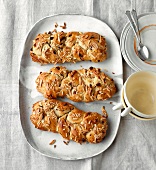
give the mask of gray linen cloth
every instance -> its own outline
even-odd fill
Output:
[[[95,17],[102,20],[111,27],[119,39],[122,30],[127,21],[127,19],[124,14],[127,9],[136,8],[139,14],[146,12],[156,12],[156,0],[80,0],[76,1],[72,0],[1,0],[0,3],[0,82],[0,92],[1,96],[0,105],[0,170],[8,170],[12,169],[16,170],[20,169],[25,170],[41,170],[48,169],[59,170],[63,169],[70,170],[112,170],[116,169],[120,170],[125,169],[131,170],[135,169],[148,170],[152,170],[156,169],[156,121],[139,121],[129,116],[122,118],[116,139],[110,147],[106,151],[99,155],[89,159],[74,161],[65,161],[48,158],[33,150],[27,143],[21,128],[19,112],[19,92],[18,94],[19,83],[18,70],[19,72],[21,54],[24,40],[27,33],[36,21],[46,16],[63,13],[65,14],[74,13],[82,14]],[[124,62],[123,64],[124,74],[124,80],[134,71]]]

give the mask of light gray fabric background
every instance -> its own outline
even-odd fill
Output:
[[[0,170],[11,170],[9,169],[17,170],[19,169],[24,170],[48,170],[46,169],[59,170],[63,169],[70,170],[139,170],[137,169],[146,170],[156,170],[156,120],[152,121],[140,121],[128,116],[121,119],[119,130],[115,140],[111,146],[103,153],[95,157],[89,159],[74,161],[65,161],[47,158],[34,151],[27,143],[21,128],[19,112],[18,76],[22,47],[26,34],[36,21],[46,16],[56,14],[63,13],[67,14],[72,13],[78,13],[96,17],[96,18],[100,19],[109,25],[116,34],[119,40],[122,29],[127,22],[127,18],[124,14],[127,9],[136,8],[138,12],[138,14],[146,12],[156,12],[156,0],[76,0],[0,0],[0,93],[1,97],[0,102]],[[134,71],[123,61],[124,76],[124,80]]]

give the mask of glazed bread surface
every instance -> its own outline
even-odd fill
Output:
[[[30,55],[33,61],[36,62],[43,64],[54,63],[52,64],[70,62],[76,63],[74,62],[89,60],[93,62],[100,62],[104,61],[107,57],[107,46],[105,38],[97,33],[93,32],[87,32],[83,33],[79,32],[68,32],[66,33],[62,31],[63,32],[50,32],[37,35],[37,37],[33,40],[33,44],[31,49],[30,51]]]
[[[50,99],[52,100],[43,100],[38,102],[33,105],[32,109],[32,113],[30,117],[31,122],[35,125],[35,127],[41,130],[50,131],[52,132],[61,134],[64,139],[68,140],[72,140],[78,143],[81,143],[86,141],[90,143],[98,143],[102,141],[106,135],[106,132],[108,128],[107,119],[107,114],[104,108],[103,109],[103,115],[99,114],[96,112],[85,112],[76,108],[75,106],[69,103],[60,101],[55,99]]]
[[[98,68],[91,67],[88,69],[83,69],[70,71],[66,69],[66,68],[62,66],[57,66],[59,67],[54,67],[48,72],[43,72],[37,77],[36,82],[36,87],[39,92],[43,94],[45,98],[51,99],[59,97],[66,97],[73,101],[78,102],[90,102],[98,100],[105,100],[112,97],[115,93],[116,91],[116,87],[114,81]]]

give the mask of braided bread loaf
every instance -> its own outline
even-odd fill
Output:
[[[108,127],[107,122],[107,114],[103,107],[103,115],[101,115],[96,112],[85,112],[81,110],[78,110],[76,107],[69,103],[56,100],[57,99],[53,99],[51,100],[43,100],[38,102],[33,105],[32,109],[32,113],[30,117],[31,122],[35,125],[36,128],[47,131],[50,131],[61,134],[64,139],[71,140],[80,143],[87,141],[91,143],[98,143],[102,141],[106,134],[106,132]]]
[[[37,35],[37,36],[33,41],[33,45],[30,51],[30,55],[32,58],[33,62],[38,62],[42,64],[52,63],[54,64],[58,63],[71,62],[75,62],[73,63],[80,61],[89,60],[93,62],[99,62],[104,61],[107,57],[106,50],[107,50],[105,38],[97,33],[91,32],[82,33],[78,32],[70,32],[66,33],[62,31],[62,32],[53,33],[51,32]]]
[[[91,67],[88,69],[83,69],[71,71],[69,71],[64,67],[61,66],[57,67],[53,67],[49,72],[45,72],[41,73],[40,74],[36,80],[37,87],[36,87],[38,91],[42,93],[46,98],[50,99],[60,97],[66,97],[73,101],[78,102],[91,102],[97,100],[103,100],[107,99],[111,97],[115,94],[116,90],[116,88],[113,79],[110,78],[105,74],[98,68],[95,68]]]

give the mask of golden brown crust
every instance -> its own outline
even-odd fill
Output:
[[[32,109],[32,113],[30,117],[31,122],[35,125],[35,127],[42,130],[49,131],[61,134],[64,139],[71,140],[80,143],[87,141],[91,143],[98,143],[102,141],[106,135],[106,132],[108,128],[107,119],[104,115],[101,115],[96,112],[85,112],[76,108],[76,107],[69,103],[60,101],[55,99],[50,99],[52,100],[43,100],[38,102],[33,105]]]
[[[80,61],[89,60],[93,62],[100,62],[104,61],[107,57],[107,47],[105,38],[97,33],[91,32],[82,33],[78,32],[70,32],[66,33],[62,31],[62,32],[53,33],[51,32],[37,35],[37,36],[33,41],[33,45],[30,51],[30,55],[33,61],[36,62],[43,64],[53,63],[54,64],[58,63],[71,62],[75,62],[73,63]]]
[[[36,80],[37,88],[37,90],[43,94],[46,98],[50,99],[60,97],[66,97],[73,101],[78,102],[91,102],[97,100],[105,100],[111,97],[115,94],[116,90],[116,88],[113,79],[110,78],[98,68],[95,68],[91,67],[88,69],[84,69],[69,71],[64,67],[60,66],[58,67],[54,67],[48,72],[44,72],[40,74]]]

